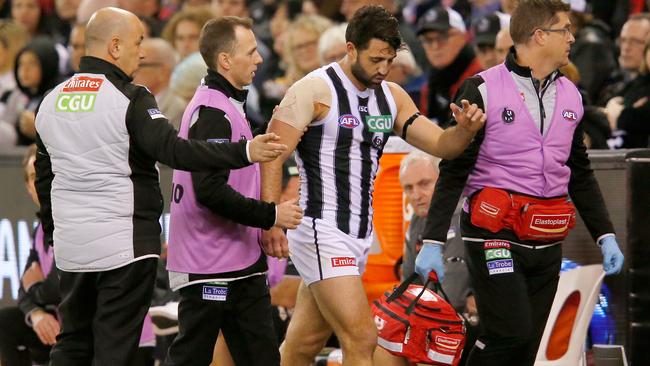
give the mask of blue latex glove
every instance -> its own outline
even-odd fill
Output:
[[[445,270],[442,253],[443,245],[438,243],[425,242],[415,260],[415,270],[422,278],[426,282],[430,271],[434,270],[438,277],[439,282],[442,283],[444,276],[444,270]]]
[[[614,236],[607,236],[600,240],[601,249],[603,256],[603,268],[607,275],[617,274],[621,271],[624,261],[624,256],[620,250],[616,240]]]

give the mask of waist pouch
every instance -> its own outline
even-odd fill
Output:
[[[473,225],[495,233],[503,229],[512,230],[519,239],[523,241],[553,242],[563,240],[568,234],[570,229],[575,226],[575,207],[566,196],[562,197],[546,199],[537,198],[508,192],[504,190],[489,187],[483,189],[472,197],[470,205],[471,212],[470,217]]]
[[[413,274],[396,288],[393,292],[387,292],[379,299],[374,301],[371,307],[374,319],[378,329],[378,345],[394,355],[407,358],[410,362],[433,365],[459,365],[465,341],[465,326],[463,320],[445,298],[427,288],[429,281],[423,286],[411,284],[417,278],[418,274]],[[439,283],[435,282],[437,291],[442,292]]]

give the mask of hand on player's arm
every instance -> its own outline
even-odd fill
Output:
[[[274,118],[270,123],[267,131],[275,133],[281,137],[280,143],[287,145],[288,149],[275,160],[261,164],[261,198],[263,201],[276,203],[276,210],[281,209],[279,200],[281,193],[282,171],[282,164],[295,149],[299,140],[302,135],[301,131],[290,125]],[[286,258],[289,256],[288,243],[282,227],[282,222],[277,222],[271,229],[262,231],[262,243],[263,249],[267,255],[279,258]]]
[[[471,104],[464,99],[460,107],[452,103],[450,107],[456,121],[457,125],[444,130],[424,116],[417,117],[407,128],[406,141],[419,149],[436,156],[446,159],[453,159],[465,150],[475,135],[482,127],[486,119],[486,114],[475,104]],[[394,126],[394,131],[397,135],[402,136],[406,121],[418,111],[417,107],[408,94],[398,85],[390,83],[390,88],[396,101],[398,113]]]

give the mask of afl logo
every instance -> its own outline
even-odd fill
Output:
[[[573,111],[565,109],[565,110],[562,111],[562,116],[567,120],[572,121],[576,121],[577,119],[577,114]]]
[[[513,122],[515,118],[515,114],[512,110],[505,107],[504,106],[501,117],[502,117],[502,121],[507,124],[509,124]]]
[[[352,129],[360,125],[360,121],[353,115],[351,114],[346,114],[339,117],[338,122],[339,126],[343,127],[344,128]]]

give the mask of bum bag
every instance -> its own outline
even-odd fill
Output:
[[[521,241],[551,242],[563,240],[568,234],[570,229],[575,226],[575,206],[569,201],[567,196],[544,199],[513,193],[500,189],[488,187],[483,189],[472,197],[470,201],[470,215],[472,224],[494,233],[504,229],[512,230]]]

